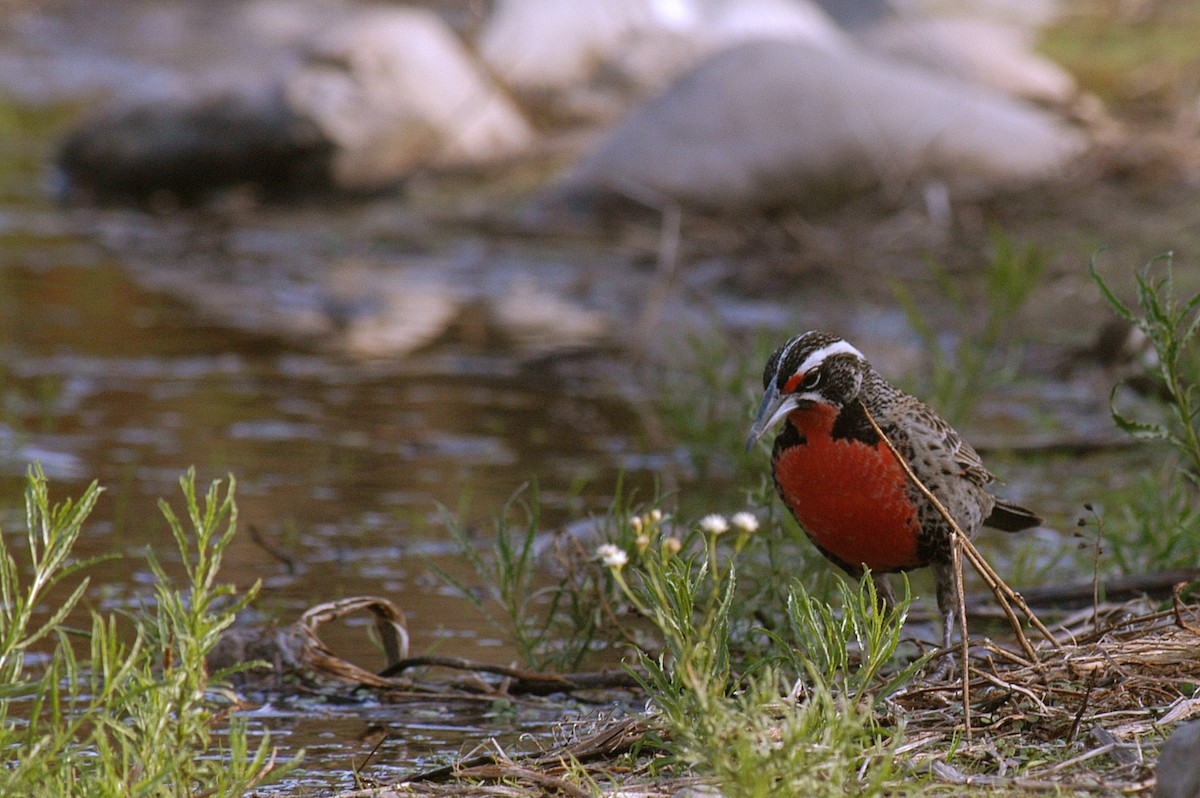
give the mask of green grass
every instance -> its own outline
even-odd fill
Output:
[[[1113,1],[1074,0],[1060,20],[1043,35],[1039,48],[1074,75],[1084,89],[1100,96],[1105,102],[1118,108],[1144,99],[1149,92],[1157,91],[1163,100],[1171,100],[1184,93],[1200,59],[1195,43],[1200,33],[1200,7],[1189,0],[1169,0],[1133,5]]]
[[[883,727],[871,709],[824,690],[811,691],[800,702],[780,698],[779,676],[767,669],[734,693],[710,702],[706,710],[689,718],[685,725],[671,727],[670,753],[716,785],[722,794],[734,798],[767,798],[780,795],[827,797],[896,795],[923,781],[905,770],[896,752],[904,737],[901,731]]]
[[[727,528],[708,515],[689,530],[695,546],[669,545],[659,524],[645,524],[645,543],[624,562],[619,558],[608,566],[625,599],[657,632],[655,643],[636,650],[637,674],[664,727],[662,749],[669,760],[712,780],[725,796],[809,795],[813,796],[878,795],[898,789],[911,774],[902,774],[893,753],[903,740],[902,726],[883,722],[882,701],[909,679],[921,662],[900,668],[896,655],[909,597],[888,613],[879,611],[869,579],[858,590],[839,580],[841,608],[810,595],[801,581],[789,582],[786,601],[789,623],[772,632],[750,622],[737,591],[737,566],[760,532],[744,515]],[[761,640],[758,652],[746,650],[746,640]]]
[[[903,283],[892,281],[892,290],[909,323],[921,339],[929,359],[929,370],[923,379],[905,386],[954,425],[969,419],[982,397],[990,390],[1009,382],[1015,377],[1020,351],[1010,340],[1015,318],[1039,284],[1046,258],[1036,247],[1018,245],[1002,233],[994,230],[991,235],[990,255],[984,267],[981,296],[974,296],[965,291],[961,279],[936,262],[929,263],[942,308],[951,310],[954,335],[949,344],[922,305]]]
[[[41,103],[19,104],[0,94],[0,201],[7,207],[44,206],[48,201],[43,188],[46,164],[53,155],[51,148],[60,137],[66,127],[77,119],[80,109],[70,105],[46,105]],[[2,237],[6,245],[18,245],[25,235],[12,232],[18,226],[8,227]]]
[[[762,391],[763,368],[774,349],[796,331],[767,331],[740,345],[723,335],[688,337],[658,373],[655,408],[674,441],[679,443],[689,477],[695,480],[730,482],[737,484],[760,484],[763,472],[760,452],[746,453],[744,444]]]
[[[1168,569],[1196,567],[1200,560],[1200,510],[1193,487],[1178,478],[1178,468],[1169,465],[1144,475],[1119,494],[1109,496],[1096,509],[1100,523],[1100,563],[1106,569],[1125,574],[1145,574]]]
[[[73,561],[71,552],[101,491],[94,482],[79,499],[52,503],[44,474],[35,466],[28,474],[26,496],[28,562],[19,564],[0,535],[0,750],[5,751],[6,767],[0,770],[0,794],[38,796],[237,796],[290,768],[276,764],[268,736],[252,746],[244,719],[224,716],[236,700],[226,681],[235,671],[208,673],[204,659],[257,589],[238,597],[231,586],[217,582],[222,556],[237,530],[233,486],[214,483],[202,498],[196,494],[194,472],[181,479],[185,511],[182,519],[163,501],[161,507],[178,548],[187,581],[178,588],[155,557],[146,555],[156,581],[154,596],[129,613],[86,612],[87,628],[77,629],[70,624],[85,606],[87,564]]]
[[[661,496],[640,504],[621,496],[595,525],[601,535],[562,578],[535,577],[536,495],[517,494],[497,523],[493,545],[480,549],[460,523],[447,515],[447,527],[475,571],[477,586],[443,574],[515,646],[528,666],[561,668],[586,662],[592,652],[620,650],[645,690],[663,734],[653,748],[660,768],[680,769],[707,777],[729,796],[883,794],[913,779],[897,765],[892,752],[903,740],[903,727],[883,709],[882,700],[909,679],[924,661],[906,662],[897,652],[910,597],[888,612],[878,612],[871,582],[849,583],[826,566],[812,588],[791,569],[787,550],[794,542],[765,508],[688,520],[663,511]]]
[[[746,491],[746,503],[736,510],[751,514],[759,527],[753,535],[731,533],[718,539],[702,532],[696,515],[686,515],[674,508],[674,497],[657,492],[640,502],[619,483],[609,509],[583,523],[584,532],[564,530],[555,535],[541,528],[536,491],[525,487],[517,490],[492,524],[492,534],[481,541],[457,516],[442,508],[442,522],[463,562],[470,567],[471,578],[454,574],[432,562],[426,564],[479,613],[480,618],[507,641],[525,667],[563,672],[590,667],[636,645],[643,629],[625,613],[627,601],[599,553],[602,546],[614,546],[631,558],[635,572],[655,562],[649,547],[670,547],[681,553],[671,566],[702,552],[715,563],[729,555],[748,565],[730,598],[734,615],[743,618],[757,617],[770,629],[785,627],[789,585],[802,579],[812,594],[826,600],[837,595],[837,575],[792,522],[780,513],[772,491]],[[753,656],[760,647],[743,628],[730,640],[743,656]],[[667,597],[659,595],[642,606],[661,606]]]

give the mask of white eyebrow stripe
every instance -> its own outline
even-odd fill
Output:
[[[804,337],[802,334],[791,339],[780,354],[777,366],[782,366],[786,361],[791,351],[800,341]]]
[[[844,340],[838,340],[811,353],[798,368],[795,373],[802,374],[829,357],[838,354],[852,354],[866,361],[861,352]]]

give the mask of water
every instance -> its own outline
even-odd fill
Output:
[[[430,574],[426,560],[457,567],[439,518],[439,503],[484,528],[520,485],[535,480],[547,528],[605,505],[621,471],[635,483],[652,484],[646,436],[629,399],[628,372],[603,348],[564,357],[495,332],[484,311],[467,302],[454,322],[412,353],[367,358],[274,323],[273,318],[310,311],[321,282],[322,244],[339,253],[368,251],[386,263],[377,241],[352,239],[360,217],[325,222],[315,209],[274,210],[219,224],[204,215],[160,219],[127,212],[57,208],[44,190],[44,165],[60,117],[56,112],[10,109],[14,123],[0,145],[10,145],[0,222],[0,523],[18,548],[25,468],[40,461],[57,499],[78,495],[93,478],[107,488],[75,552],[80,557],[117,552],[131,558],[101,563],[91,570],[98,608],[122,608],[146,593],[153,576],[137,557],[148,546],[170,564],[174,547],[155,502],[161,496],[180,508],[179,476],[196,466],[200,484],[235,476],[241,533],[226,555],[225,579],[244,588],[262,579],[256,614],[287,624],[313,604],[352,595],[382,595],[404,609],[415,650],[507,663],[515,656],[466,604]],[[445,699],[389,706],[365,696],[342,701],[274,699],[250,716],[253,726],[272,730],[284,754],[306,747],[306,764],[294,787],[353,786],[353,768],[371,760],[364,774],[384,780],[471,748],[491,736],[521,746],[531,732],[545,738],[552,724],[581,710],[545,699],[498,707],[490,700]],[[339,653],[369,669],[384,665],[359,620],[322,632]],[[488,272],[487,253],[453,247],[428,257],[471,260],[471,268]],[[234,285],[247,302],[222,316],[215,288]],[[253,541],[249,527],[288,555],[286,564]]]

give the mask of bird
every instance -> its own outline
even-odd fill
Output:
[[[813,544],[826,558],[856,579],[868,569],[881,604],[894,607],[894,594],[885,575],[925,567],[932,571],[945,648],[950,648],[960,599],[954,588],[953,530],[937,508],[915,485],[871,423],[871,418],[904,459],[913,473],[940,502],[969,539],[984,525],[1013,533],[1040,525],[1043,519],[1031,511],[993,495],[990,489],[995,481],[974,448],[929,406],[886,381],[858,349],[836,334],[810,330],[792,338],[772,353],[763,373],[763,395],[746,444],[747,452],[776,425],[782,425],[772,447],[771,466],[776,492]]]

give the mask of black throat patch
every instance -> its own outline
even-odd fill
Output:
[[[779,433],[776,438],[773,448],[775,452],[794,446],[807,444],[807,439],[789,420],[783,424]]]
[[[880,436],[875,431],[867,417],[865,408],[860,401],[855,400],[848,403],[837,415],[831,430],[831,437],[835,440],[843,439],[858,441],[872,447],[877,445],[880,441]]]

